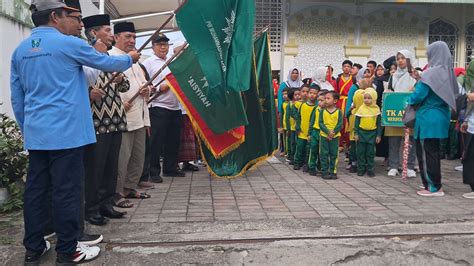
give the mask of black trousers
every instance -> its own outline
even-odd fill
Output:
[[[440,139],[427,139],[421,140],[417,139],[416,142],[416,149],[417,157],[421,174],[421,178],[424,186],[428,191],[434,192],[438,191],[442,187],[441,180],[441,174],[440,151]]]
[[[160,157],[163,156],[163,173],[171,173],[176,171],[177,162],[180,143],[181,127],[181,123],[182,115],[180,110],[175,111],[159,107],[153,107],[149,109],[151,126],[149,135],[147,139],[144,168],[140,181],[159,176],[161,172]]]
[[[24,213],[25,231],[24,244],[27,250],[38,252],[44,250],[45,246],[45,242],[43,238],[43,231],[46,227],[48,222],[50,222],[48,215],[52,215],[52,223],[58,239],[56,247],[57,253],[66,254],[71,254],[75,252],[80,228],[80,200],[82,188],[82,181],[84,177],[84,167],[83,163],[84,147],[61,150],[29,150],[29,165],[27,178],[24,195]]]
[[[85,181],[85,214],[90,215],[98,212],[102,205],[111,204],[116,191],[117,177],[118,173],[118,162],[122,138],[122,132],[114,132],[112,133],[100,134],[96,136],[98,141],[94,144],[87,146],[84,157],[86,174]]]
[[[474,135],[472,134],[465,134],[464,137],[464,143],[465,143],[463,159],[463,183],[471,185],[471,189],[474,184]]]

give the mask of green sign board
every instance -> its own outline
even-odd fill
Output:
[[[403,115],[405,111],[406,106],[408,97],[413,93],[411,92],[387,92],[383,94],[382,113],[382,126],[395,127],[405,127],[402,121]]]

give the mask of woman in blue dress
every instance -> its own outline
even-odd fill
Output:
[[[444,196],[441,180],[440,149],[440,140],[448,137],[451,110],[456,110],[455,97],[458,90],[458,84],[454,73],[452,57],[450,52],[446,43],[439,41],[429,45],[427,51],[428,62],[429,68],[423,73],[421,77],[417,71],[413,71],[412,75],[417,81],[414,92],[408,99],[408,104],[418,106],[416,113],[416,120],[414,130],[414,137],[416,141],[416,152],[424,188],[416,193],[421,196]]]

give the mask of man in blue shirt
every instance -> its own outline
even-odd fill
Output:
[[[57,254],[57,263],[79,263],[93,259],[99,255],[100,247],[86,247],[77,242],[79,226],[80,194],[84,177],[83,154],[84,146],[96,142],[89,100],[86,79],[82,69],[83,65],[109,72],[121,72],[131,67],[132,63],[139,59],[140,53],[131,52],[127,55],[112,57],[99,53],[84,41],[72,36],[83,26],[79,10],[66,6],[62,0],[36,0],[31,5],[32,19],[36,27],[32,32],[31,36],[22,42],[13,53],[11,61],[11,97],[14,114],[24,137],[25,149],[29,150],[29,166],[24,199],[24,212],[25,232],[24,243],[26,250],[25,263],[38,262],[41,256],[50,249],[50,244],[43,239],[43,231],[47,217],[47,199],[48,189],[52,187],[52,204],[54,224],[58,239],[56,248]]]

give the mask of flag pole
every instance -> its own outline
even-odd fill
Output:
[[[140,95],[140,91],[144,88],[152,84],[152,83],[164,70],[174,59],[178,56],[188,47],[188,43],[186,41],[183,46],[165,62],[165,64],[144,84],[141,86],[137,93],[134,94],[134,95],[126,102],[130,104]],[[164,78],[159,82],[159,84],[163,82]]]
[[[137,51],[138,52],[140,53],[150,42],[158,36],[163,29],[175,16],[178,11],[186,4],[188,0],[184,0],[173,12],[163,24],[147,39]],[[103,87],[102,89],[105,90],[112,83],[114,79],[118,76],[119,72],[118,72],[113,75]]]
[[[269,30],[271,26],[271,24],[268,24],[268,25],[261,29],[261,30],[254,34],[254,39],[258,37],[263,33]]]

